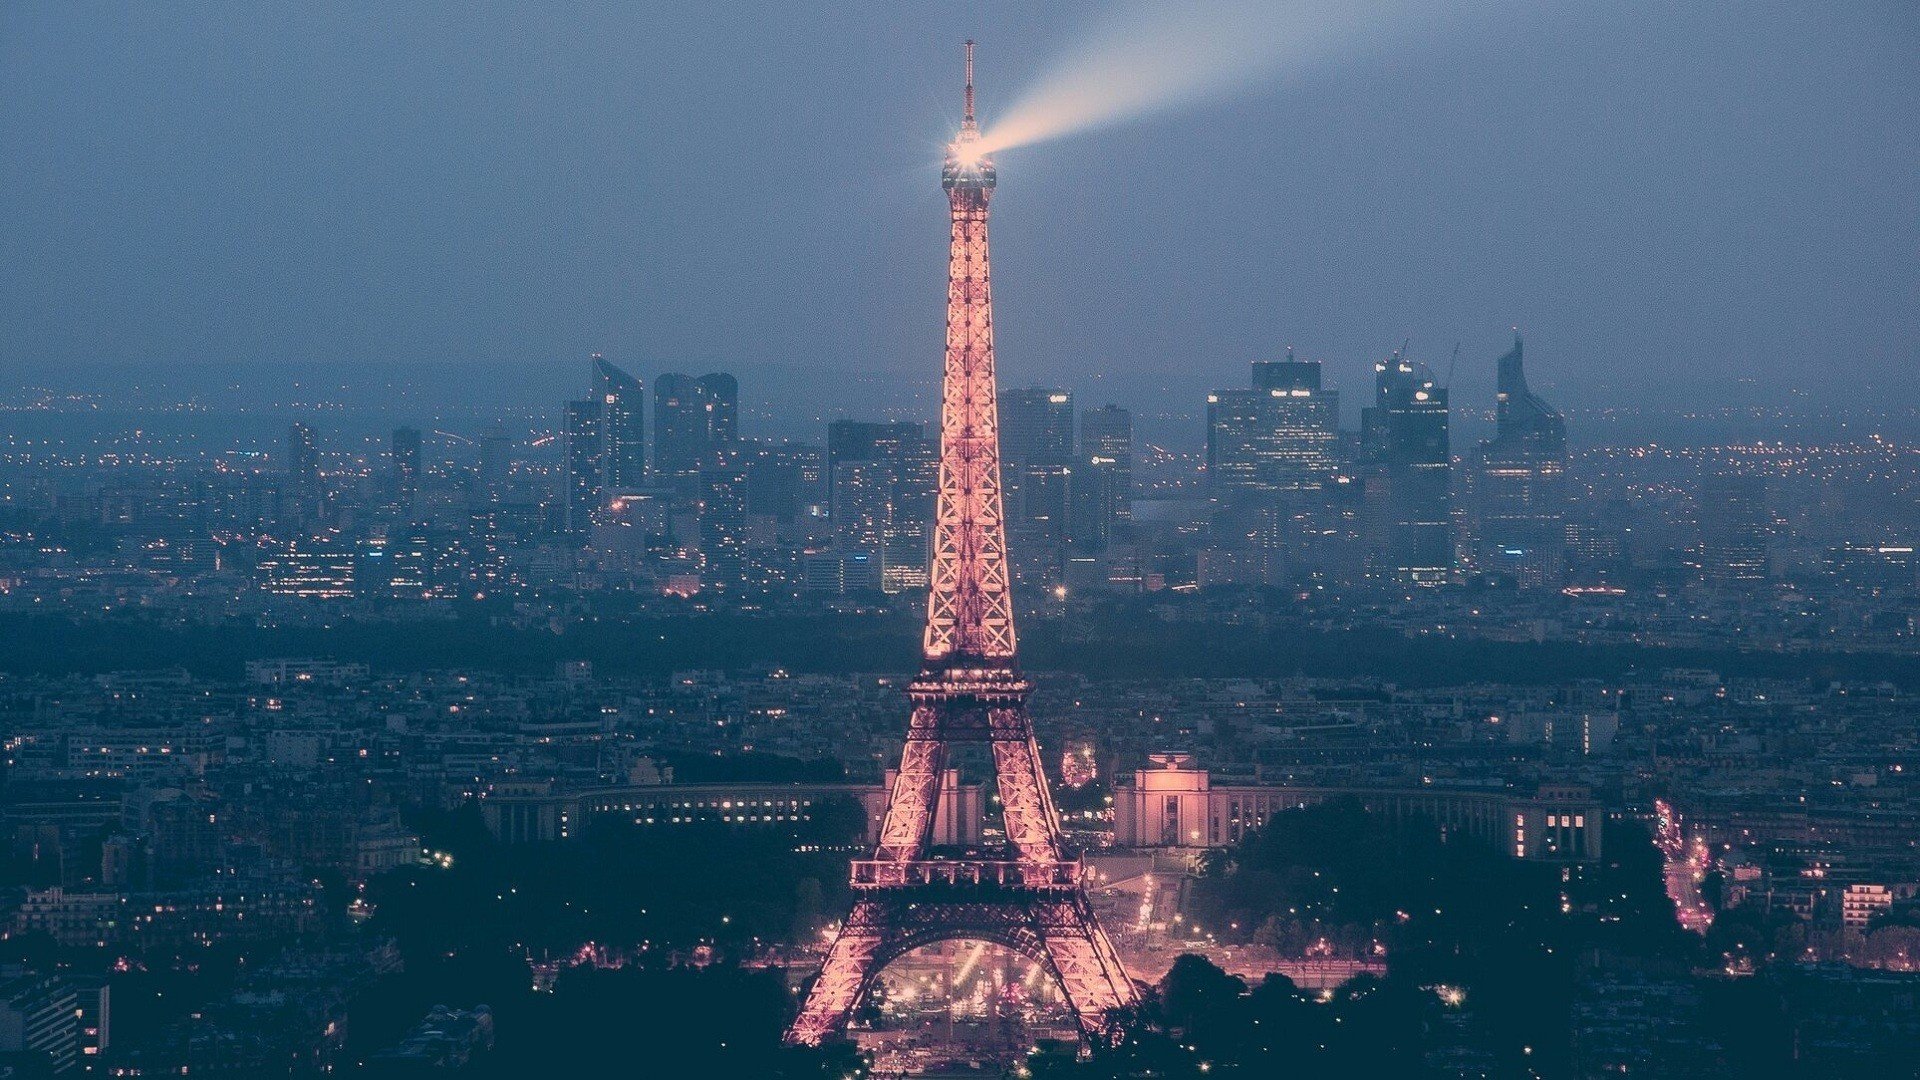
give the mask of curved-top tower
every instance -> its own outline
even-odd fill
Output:
[[[1522,588],[1558,587],[1564,575],[1567,444],[1566,423],[1561,413],[1529,389],[1523,365],[1523,343],[1516,327],[1512,348],[1497,360],[1496,434],[1477,447],[1471,472],[1471,551],[1477,572]]]
[[[1066,857],[1027,707],[1031,686],[1018,672],[1001,490],[987,231],[988,204],[998,176],[983,152],[973,108],[972,49],[968,41],[965,120],[945,159],[942,181],[950,200],[951,231],[938,497],[921,673],[909,686],[912,716],[873,858],[852,864],[855,901],[787,1037],[790,1042],[813,1045],[842,1030],[879,971],[913,948],[951,939],[985,940],[1008,947],[1041,964],[1061,986],[1084,1031],[1092,1035],[1108,1030],[1116,1010],[1133,1003],[1138,995],[1086,899],[1083,864]],[[992,753],[1007,838],[1000,850],[939,851],[933,844],[936,804],[952,743],[985,743]]]
[[[1523,342],[1517,327],[1513,332],[1513,346],[1496,361],[1496,441],[1526,441],[1536,443],[1549,453],[1563,453],[1565,448],[1566,428],[1563,416],[1528,387],[1523,365]]]

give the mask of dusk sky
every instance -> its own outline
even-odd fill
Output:
[[[524,379],[529,403],[583,382],[586,353],[600,351],[648,378],[668,369],[736,371],[749,397],[823,410],[856,371],[898,376],[899,400],[930,400],[938,378],[947,225],[938,158],[960,115],[960,40],[978,38],[981,110],[987,127],[1093,41],[1125,40],[1137,10],[1078,3],[292,4],[255,0],[178,6],[9,2],[0,30],[0,368],[148,371],[197,364],[233,372],[465,364],[493,385]],[[1518,323],[1536,385],[1569,406],[1590,407],[1653,388],[1663,404],[1710,403],[1737,376],[1743,397],[1867,405],[1909,392],[1920,361],[1920,7],[1911,2],[1600,3],[1454,3],[1408,27],[1313,35],[1308,22],[1338,5],[1302,2],[1300,40],[1267,18],[1277,61],[1247,79],[1148,114],[1002,152],[994,216],[994,267],[1003,383],[1054,383],[1151,411],[1193,411],[1207,386],[1244,386],[1247,363],[1296,345],[1357,405],[1372,361],[1405,339],[1439,371],[1462,342],[1456,400],[1490,399],[1491,361]],[[1243,59],[1248,35],[1230,6],[1181,7]]]

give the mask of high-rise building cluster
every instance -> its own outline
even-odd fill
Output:
[[[1202,426],[1181,417],[1180,401],[1141,420],[1121,404],[1083,404],[1068,385],[1008,386],[997,391],[1002,490],[1013,583],[1023,605],[1055,604],[1094,594],[1241,588],[1360,590],[1402,599],[1459,586],[1549,597],[1569,588],[1596,597],[1651,583],[1689,583],[1735,597],[1787,576],[1906,582],[1911,545],[1899,525],[1848,527],[1871,506],[1797,509],[1768,445],[1728,447],[1710,459],[1663,448],[1587,449],[1579,473],[1563,415],[1529,386],[1519,335],[1494,365],[1497,394],[1463,421],[1445,381],[1403,349],[1374,363],[1371,396],[1345,402],[1323,363],[1287,353],[1250,363],[1246,385],[1207,393]],[[224,590],[200,579],[245,581],[253,596],[384,602],[617,589],[643,598],[700,597],[702,603],[878,602],[926,587],[940,435],[928,422],[840,406],[815,439],[766,439],[742,430],[740,383],[725,371],[640,378],[597,354],[587,362],[581,396],[521,417],[409,418],[374,437],[302,417],[279,438],[193,466],[135,469],[120,447],[72,453],[73,468],[21,488],[7,511],[23,522],[85,519],[125,537],[116,557],[183,602],[206,602]],[[92,590],[120,578],[41,566],[49,591]],[[34,450],[29,467],[44,471],[53,460]],[[34,595],[33,576],[14,584],[16,595]],[[1793,531],[1788,513],[1820,526]],[[1487,417],[1487,437],[1462,442]]]
[[[1559,586],[1563,580],[1567,447],[1562,416],[1526,388],[1518,335],[1512,349],[1498,360],[1497,434],[1457,462],[1452,445],[1449,388],[1403,349],[1375,363],[1373,403],[1362,408],[1357,436],[1342,430],[1338,390],[1324,384],[1321,364],[1295,358],[1254,363],[1250,388],[1214,391],[1207,399],[1206,484],[1221,522],[1203,561],[1213,580],[1276,586],[1306,575],[1357,576],[1394,587],[1434,587],[1475,579],[1524,587]]]
[[[1568,581],[1567,442],[1563,416],[1527,387],[1519,335],[1498,362],[1494,435],[1456,457],[1448,386],[1403,349],[1374,364],[1374,393],[1352,429],[1343,427],[1340,392],[1326,381],[1322,362],[1296,357],[1254,361],[1246,389],[1218,389],[1206,397],[1202,480],[1187,490],[1139,491],[1133,415],[1117,404],[1079,411],[1071,388],[1057,386],[1007,387],[997,393],[1003,507],[1016,586],[1029,598],[1062,597],[1089,588],[1147,591],[1191,579],[1196,586],[1281,586],[1308,580],[1331,580],[1399,590],[1476,582],[1524,590],[1558,588]],[[937,436],[919,421],[842,419],[828,424],[824,446],[750,439],[739,432],[739,385],[730,374],[661,375],[653,387],[652,455],[648,457],[641,382],[595,356],[590,396],[566,405],[564,525],[607,573],[639,574],[671,593],[901,593],[925,587],[930,526],[939,479]],[[1711,482],[1701,490],[1719,509],[1703,510],[1701,558],[1750,566],[1765,556],[1732,551],[1742,532],[1734,507]]]
[[[939,481],[939,437],[919,421],[841,419],[827,424],[825,446],[743,437],[739,430],[739,386],[732,374],[663,374],[653,384],[651,456],[643,422],[646,389],[639,380],[595,355],[589,396],[565,404],[563,429],[563,531],[580,543],[597,571],[642,577],[670,593],[900,594],[926,587],[931,524]],[[1076,416],[1073,394],[1066,389],[1033,387],[999,392],[1005,509],[1022,583],[1051,587],[1061,583],[1070,557],[1096,554],[1125,539],[1134,508],[1132,413],[1112,403]],[[418,474],[417,449],[403,462],[396,448],[393,467],[402,477]]]

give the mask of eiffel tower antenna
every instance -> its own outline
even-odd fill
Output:
[[[965,42],[965,74],[963,130],[977,130],[973,81],[973,58],[975,42],[970,39]]]

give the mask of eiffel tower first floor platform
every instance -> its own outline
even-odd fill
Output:
[[[1039,964],[1061,989],[1084,1034],[1097,1040],[1110,1034],[1118,1011],[1136,1003],[1137,992],[1093,914],[1083,887],[1083,868],[1079,862],[1061,862],[928,859],[916,861],[873,860],[854,863],[853,877],[856,899],[786,1040],[813,1046],[841,1032],[881,971],[894,960],[917,948],[949,940],[979,940],[1001,945]]]

